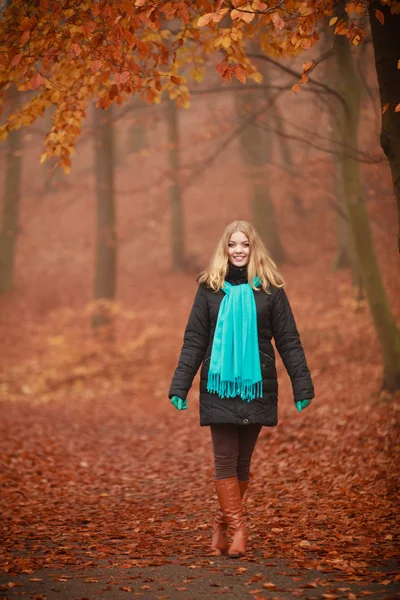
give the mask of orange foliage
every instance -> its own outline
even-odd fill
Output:
[[[0,88],[3,95],[12,83],[21,92],[30,91],[29,100],[17,113],[9,115],[7,120],[0,128],[0,139],[5,140],[9,131],[31,125],[49,106],[54,105],[53,125],[46,138],[46,149],[41,160],[56,156],[66,171],[70,170],[70,158],[90,100],[97,99],[97,105],[106,110],[112,103],[120,104],[137,92],[147,103],[159,103],[164,92],[177,99],[177,104],[184,107],[189,105],[189,93],[186,74],[200,82],[203,75],[203,64],[206,57],[221,52],[224,60],[216,68],[224,79],[233,80],[233,74],[244,85],[249,77],[258,82],[261,77],[246,53],[246,41],[252,39],[265,54],[277,57],[296,55],[316,44],[319,38],[317,29],[324,16],[332,14],[334,0],[317,1],[274,0],[268,4],[259,0],[194,0],[170,1],[128,0],[67,0],[63,3],[52,0],[43,0],[33,3],[15,0],[3,13],[0,23]],[[363,0],[347,1],[348,20],[330,19],[337,35],[346,35],[355,46],[362,41],[365,34],[359,19],[366,13],[367,3]],[[299,83],[293,88],[297,92],[308,79],[305,72]],[[221,27],[223,17],[231,17],[227,27]],[[376,17],[383,23],[383,12],[376,10]],[[397,10],[397,2],[384,0]],[[167,27],[173,19],[173,28]]]

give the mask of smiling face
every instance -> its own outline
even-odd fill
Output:
[[[228,256],[229,262],[235,266],[243,266],[248,264],[250,256],[250,246],[249,241],[247,237],[244,233],[240,231],[235,231],[230,237],[228,245]]]

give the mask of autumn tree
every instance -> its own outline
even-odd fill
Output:
[[[174,100],[167,100],[165,112],[165,116],[167,132],[168,146],[169,186],[170,216],[171,222],[170,231],[172,263],[173,270],[185,270],[185,234],[183,204],[180,170],[181,170],[180,157],[180,138],[179,117],[177,108]]]
[[[354,254],[351,250],[351,234],[350,225],[343,193],[343,186],[340,165],[340,157],[339,148],[342,128],[341,123],[345,116],[345,105],[341,105],[338,111],[337,99],[330,96],[327,100],[326,105],[328,112],[328,126],[329,134],[332,139],[331,145],[332,149],[333,174],[332,181],[333,194],[336,211],[337,235],[337,252],[333,264],[333,270],[351,267],[353,272],[353,284],[357,279],[354,267],[355,260],[352,260]],[[335,43],[332,29],[329,25],[329,18],[326,18],[322,30],[322,44],[327,58],[324,63],[324,81],[331,87],[335,89],[340,89],[340,70],[336,60],[331,51]]]
[[[21,149],[22,145],[22,135],[20,131],[12,131],[8,137],[6,147],[5,176],[3,198],[2,218],[0,232],[0,294],[9,291],[13,288],[15,254],[18,231],[18,218],[19,214],[22,159]],[[12,114],[19,110],[20,102],[20,96],[14,86],[11,86],[3,97],[6,101],[8,105],[8,111]],[[11,5],[11,0],[7,0],[5,3],[1,2],[0,7],[3,10]]]
[[[188,103],[188,90],[183,73],[189,60],[191,64],[220,52],[222,60],[216,68],[223,78],[230,80],[235,76],[244,83],[248,77],[257,79],[257,71],[247,55],[246,42],[252,40],[264,53],[278,57],[296,56],[315,45],[319,39],[318,28],[325,15],[331,15],[336,2],[332,0],[319,1],[275,0],[267,4],[259,0],[184,0],[173,2],[162,0],[156,3],[149,0],[88,0],[84,3],[73,0],[60,3],[55,0],[39,0],[33,3],[22,0],[14,0],[11,6],[2,12],[0,24],[0,78],[2,94],[12,82],[22,91],[28,89],[35,92],[22,110],[10,116],[0,129],[3,139],[12,130],[31,123],[52,103],[55,107],[53,126],[47,137],[44,158],[56,154],[64,168],[69,169],[74,144],[79,133],[89,99],[96,98],[100,108],[108,108],[113,102],[120,103],[136,92],[144,100],[151,103],[160,101],[163,88],[172,81],[176,87],[179,105]],[[335,33],[346,36],[353,44],[359,44],[366,34],[360,22],[369,5],[365,0],[344,3],[349,19],[345,27],[341,21],[335,22]],[[398,3],[394,0],[382,0],[388,12],[398,10]],[[305,70],[300,85],[306,84],[308,73],[316,66],[312,63]],[[173,29],[164,28],[169,20],[182,25]],[[383,12],[374,10],[379,17]]]
[[[84,118],[89,100],[95,97],[100,108],[108,108],[113,102],[121,103],[134,93],[149,103],[160,102],[164,87],[172,81],[175,85],[178,104],[188,105],[189,96],[186,78],[183,74],[187,65],[221,51],[222,59],[216,68],[222,77],[229,80],[236,76],[241,82],[257,77],[257,71],[247,54],[246,43],[251,40],[267,55],[278,57],[296,56],[317,44],[319,37],[318,29],[325,16],[332,16],[336,0],[274,0],[268,4],[260,0],[184,0],[173,2],[162,0],[156,3],[149,0],[88,0],[84,2],[69,0],[62,4],[55,0],[15,1],[2,12],[0,23],[0,90],[3,95],[11,84],[16,85],[19,91],[32,90],[31,98],[21,110],[16,110],[0,128],[0,138],[5,139],[10,131],[32,123],[50,105],[55,105],[53,123],[47,138],[43,160],[54,155],[66,170],[70,170],[72,152]],[[355,0],[340,2],[347,14],[346,20],[332,17],[335,34],[347,37],[354,46],[360,44],[365,36],[362,19],[369,11],[384,113],[382,143],[390,162],[396,194],[399,203],[398,149],[400,142],[398,110],[400,97],[399,38],[400,5],[398,0]],[[317,66],[318,61],[307,61],[301,80],[293,87],[296,92],[307,82],[309,73]],[[169,22],[174,22],[174,29],[164,26]]]
[[[291,183],[290,188],[290,195],[292,199],[294,210],[300,215],[304,215],[304,210],[301,195],[295,182],[295,179],[298,174],[296,171],[296,166],[294,158],[294,154],[286,132],[285,126],[282,115],[279,108],[279,103],[275,103],[273,110],[273,120],[274,130],[277,136],[277,145],[279,146],[283,169],[289,174]]]
[[[112,108],[107,113],[95,107],[93,112],[94,128],[95,160],[96,195],[96,243],[94,292],[95,308],[92,322],[94,327],[109,325],[111,321],[111,305],[115,298],[117,271],[116,209],[115,202],[114,177],[115,152],[114,129],[112,119]]]
[[[126,148],[121,145],[121,149],[126,157],[126,152],[131,153],[136,153],[148,148],[147,131],[146,122],[145,122],[142,114],[136,115],[139,111],[138,109],[146,106],[138,100],[131,102],[133,117],[128,129],[126,141]]]
[[[13,130],[8,137],[6,144],[5,174],[3,192],[3,203],[0,236],[0,293],[9,291],[13,288],[15,256],[19,225],[19,210],[21,198],[22,147],[22,130]],[[11,88],[7,95],[7,101],[10,111],[14,112],[18,109],[20,102],[20,97],[15,88]]]
[[[346,210],[349,219],[356,258],[366,291],[372,316],[374,321],[382,352],[384,369],[383,380],[383,387],[392,391],[400,388],[400,333],[397,328],[383,284],[376,256],[364,195],[360,172],[360,167],[356,157],[345,150],[349,147],[356,148],[358,144],[358,130],[361,95],[361,88],[348,41],[343,37],[338,36],[335,45],[337,58],[343,83],[342,92],[346,100],[346,109],[340,120],[341,127],[340,132],[342,152],[340,158],[341,172]]]
[[[400,253],[400,32],[400,2],[383,3],[372,0],[369,4],[369,11],[375,58],[376,69],[380,91],[380,96],[382,111],[381,146],[389,161],[397,203],[399,226],[398,248]]]

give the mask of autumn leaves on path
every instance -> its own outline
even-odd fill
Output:
[[[330,407],[316,402],[299,416],[292,405],[282,403],[278,428],[263,428],[253,460],[251,485],[246,504],[250,540],[248,556],[237,562],[209,557],[210,517],[217,504],[213,484],[211,445],[208,428],[200,428],[194,400],[186,414],[178,414],[167,400],[126,399],[110,395],[107,400],[85,401],[79,397],[51,404],[5,403],[1,405],[2,508],[1,551],[3,597],[54,597],[42,581],[82,581],[83,574],[97,592],[110,585],[114,591],[153,598],[203,598],[200,588],[206,586],[214,594],[225,593],[229,597],[281,598],[298,597],[352,598],[375,589],[373,597],[389,598],[398,583],[395,571],[398,464],[396,458],[398,402],[354,406],[350,403]],[[88,581],[85,589],[64,597],[88,598]],[[156,586],[145,578],[165,580]],[[316,593],[322,584],[326,589]]]

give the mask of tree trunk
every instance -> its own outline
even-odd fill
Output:
[[[261,131],[256,122],[252,122],[242,130],[239,136],[240,146],[247,177],[251,190],[252,221],[265,245],[276,262],[281,263],[287,258],[280,240],[279,232],[276,220],[274,207],[270,193],[269,184],[266,173],[266,166],[271,162],[272,152],[272,133]],[[259,110],[259,103],[254,92],[242,92],[234,95],[238,116],[241,121],[248,119]]]
[[[381,146],[389,161],[397,204],[398,220],[398,249],[400,253],[400,112],[395,112],[396,105],[400,107],[400,70],[397,65],[400,58],[400,14],[391,14],[389,6],[384,6],[381,1],[372,0],[369,4],[369,12],[375,59],[376,70],[379,84],[381,104],[383,112],[381,130]],[[384,16],[384,25],[376,18],[375,10],[379,10]]]
[[[358,161],[349,154],[345,152],[341,160],[343,184],[348,214],[350,219],[355,248],[370,308],[382,351],[383,359],[383,379],[382,388],[391,392],[400,389],[400,334],[397,328],[382,281],[375,253],[372,236],[362,189]],[[344,93],[347,103],[347,119],[343,119],[342,138],[343,145],[352,148],[357,148],[360,101],[360,88],[356,71],[348,40],[341,36],[336,36],[337,59],[342,79],[344,83]]]
[[[176,101],[167,99],[166,104],[166,114],[168,146],[169,144],[168,156],[170,175],[169,195],[171,215],[171,234],[172,270],[184,270],[186,265],[185,256],[183,202],[180,184],[180,144],[179,127],[178,110],[176,106]]]
[[[333,156],[335,172],[333,182],[335,201],[338,208],[336,212],[338,249],[333,265],[333,269],[351,268],[353,286],[357,291],[357,299],[360,300],[363,296],[363,285],[360,267],[354,243],[343,183],[343,172],[351,167],[351,163],[345,160],[342,144],[349,144],[347,133],[347,116],[341,105],[339,109],[330,106],[330,127],[334,152]],[[354,105],[360,106],[361,96],[361,87],[359,78],[352,62],[352,58],[347,41],[340,36],[334,36],[332,31],[326,19],[326,41],[336,44],[336,51],[337,65],[332,65],[331,61],[326,63],[326,80],[332,89],[340,89],[342,94],[354,98]],[[347,77],[343,86],[340,74],[341,64],[347,61],[354,74],[354,79]],[[358,120],[353,123],[354,129],[354,138],[357,145],[359,118],[359,109],[353,111],[353,118]],[[358,164],[355,173],[357,180],[357,187],[362,195],[362,183]]]
[[[137,153],[144,150],[148,147],[147,139],[146,135],[147,129],[143,122],[143,118],[144,117],[140,118],[140,112],[136,111],[139,116],[134,119],[133,123],[131,123],[128,129],[127,147],[126,149],[128,153]],[[131,103],[135,106],[134,102]]]
[[[283,164],[288,173],[295,177],[296,174],[295,162],[293,158],[291,146],[286,136],[285,126],[277,102],[274,108],[274,120]],[[291,196],[294,209],[298,216],[303,217],[305,216],[306,212],[304,208],[301,194],[297,190],[298,187],[295,183],[291,182]]]
[[[96,311],[93,316],[92,325],[96,328],[100,326],[111,325],[111,302],[115,299],[116,285],[117,253],[116,224],[116,213],[114,191],[114,132],[112,120],[113,106],[106,111],[94,107],[94,126],[96,191],[97,211],[96,238],[95,278],[94,293],[94,298],[96,302]]]
[[[22,151],[22,129],[9,132],[6,144],[6,169],[5,174],[3,207],[2,224],[0,234],[0,294],[12,290],[14,279],[14,270],[16,247],[18,232],[19,209],[20,205],[21,195]],[[15,89],[12,90],[8,96],[10,103],[10,111],[14,112],[18,110],[20,102],[20,93]]]
[[[340,210],[336,210],[337,238],[337,253],[333,263],[333,270],[344,269],[352,265],[350,248],[351,238],[350,224],[348,218],[346,204],[344,198],[342,175],[340,143],[342,132],[342,121],[346,122],[346,117],[341,106],[338,112],[336,100],[334,106],[332,101],[328,101],[329,119],[329,132],[332,139],[334,172],[332,181],[334,196],[334,201]],[[326,82],[331,88],[336,89],[340,84],[340,78],[338,75],[338,68],[329,60],[325,61],[325,78]],[[336,41],[334,37],[332,29],[328,24],[328,18],[325,21],[324,34],[325,48],[328,52],[328,47]]]

